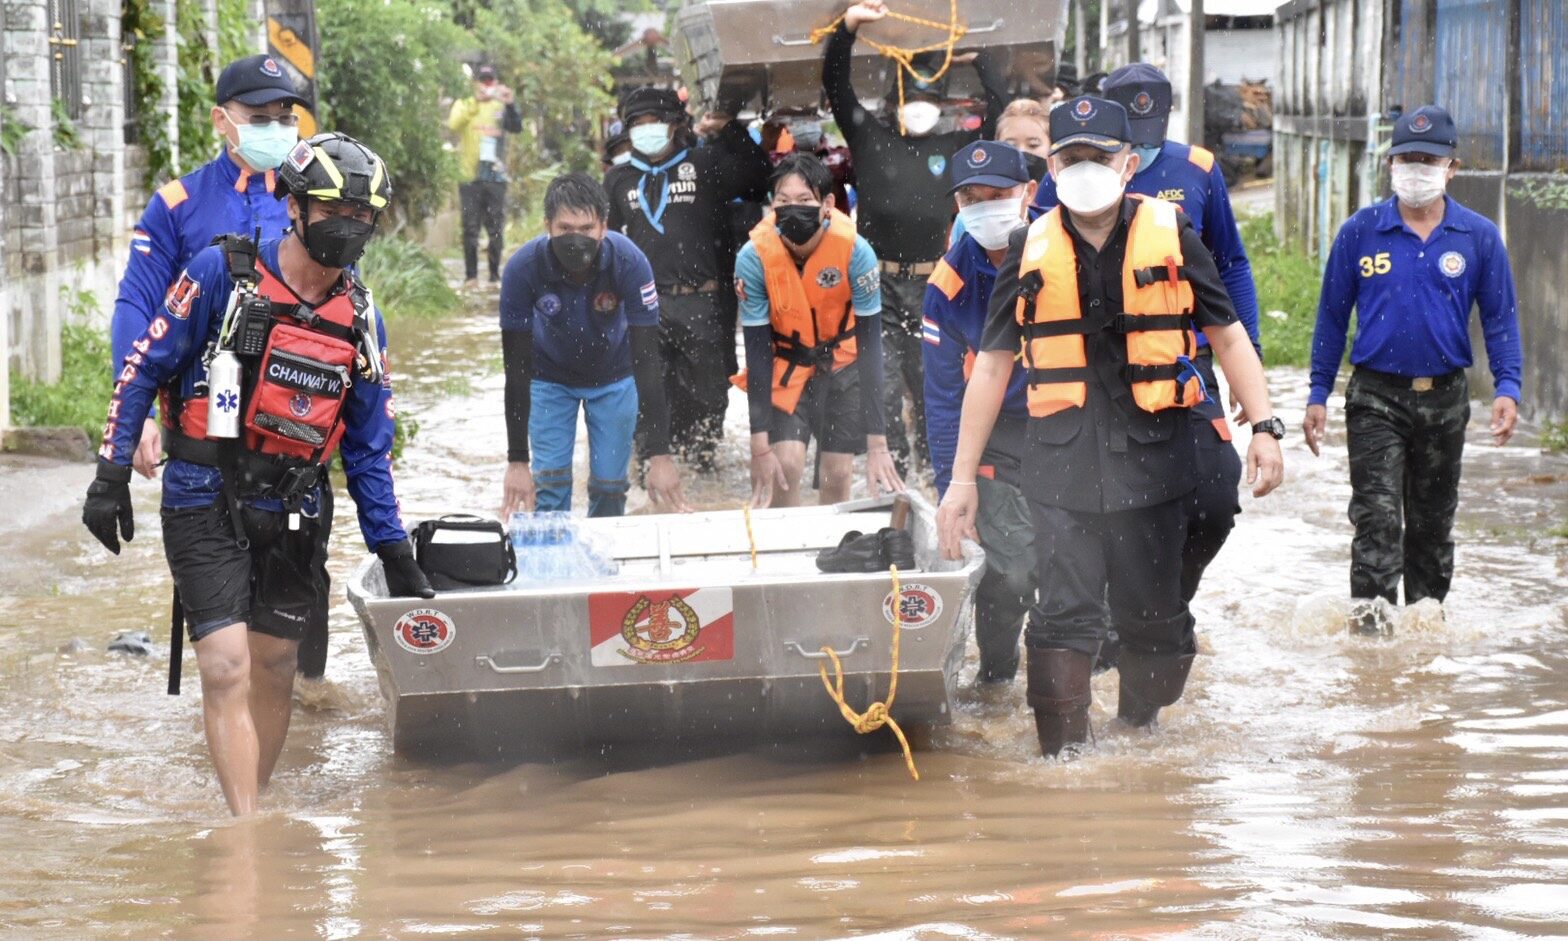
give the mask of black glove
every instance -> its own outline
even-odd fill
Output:
[[[116,555],[120,553],[119,533],[128,543],[134,537],[134,521],[128,483],[133,468],[99,460],[95,479],[88,488],[82,515],[83,523],[102,544]]]
[[[383,563],[385,577],[390,597],[405,597],[416,596],[427,599],[435,597],[435,591],[416,562],[412,545],[407,540],[386,544],[375,550]]]

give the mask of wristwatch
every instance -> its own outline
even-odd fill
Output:
[[[1286,426],[1280,417],[1275,416],[1252,424],[1252,430],[1253,434],[1269,434],[1277,440],[1284,439],[1286,432]]]

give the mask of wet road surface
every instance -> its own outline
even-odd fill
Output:
[[[192,661],[182,699],[163,695],[165,661],[104,654],[116,630],[151,629],[166,642],[168,583],[157,532],[156,486],[138,482],[138,539],[112,559],[74,521],[89,472],[73,467],[30,479],[5,531],[0,608],[8,628],[0,668],[0,936],[36,939],[537,937],[708,938],[1568,938],[1568,539],[1568,459],[1541,455],[1529,438],[1501,451],[1473,424],[1461,501],[1459,563],[1445,623],[1413,610],[1390,641],[1347,636],[1342,625],[1350,539],[1342,424],[1333,410],[1328,452],[1316,461],[1299,442],[1304,375],[1280,370],[1270,380],[1289,425],[1286,487],[1266,501],[1241,500],[1245,511],[1195,605],[1204,649],[1185,698],[1152,735],[1116,733],[1114,676],[1096,680],[1095,751],[1069,765],[1041,761],[1020,687],[996,702],[968,701],[952,726],[919,737],[920,783],[882,746],[738,743],[734,752],[688,761],[618,764],[580,755],[553,765],[429,767],[392,755],[373,670],[340,583],[364,550],[345,495],[334,536],[334,639],[327,680],[303,698],[263,815],[237,823],[227,818],[205,756]],[[498,505],[504,446],[499,358],[492,317],[479,313],[447,323],[392,323],[400,407],[421,426],[397,474],[406,519]],[[733,506],[747,491],[739,434],[715,478],[687,484],[695,503]]]

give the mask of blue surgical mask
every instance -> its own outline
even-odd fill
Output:
[[[276,122],[258,126],[245,122],[236,122],[229,116],[230,122],[236,127],[239,142],[234,148],[235,153],[250,167],[259,172],[274,170],[279,167],[298,142],[298,130],[294,127],[286,127]]]
[[[661,153],[669,146],[671,139],[671,124],[663,122],[636,125],[628,130],[628,133],[633,149],[646,156],[655,156]]]
[[[1140,162],[1135,174],[1140,174],[1152,166],[1162,150],[1162,145],[1135,145],[1132,149],[1134,154],[1138,156]]]

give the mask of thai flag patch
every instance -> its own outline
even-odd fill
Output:
[[[922,337],[925,342],[935,345],[941,345],[941,330],[939,324],[928,318],[922,318]]]
[[[139,230],[133,230],[131,238],[131,247],[136,251],[145,255],[150,255],[152,248],[152,243],[150,237],[146,232]]]
[[[642,305],[646,308],[651,308],[657,306],[658,300],[658,296],[656,286],[656,282],[651,281],[640,287],[640,297]]]

